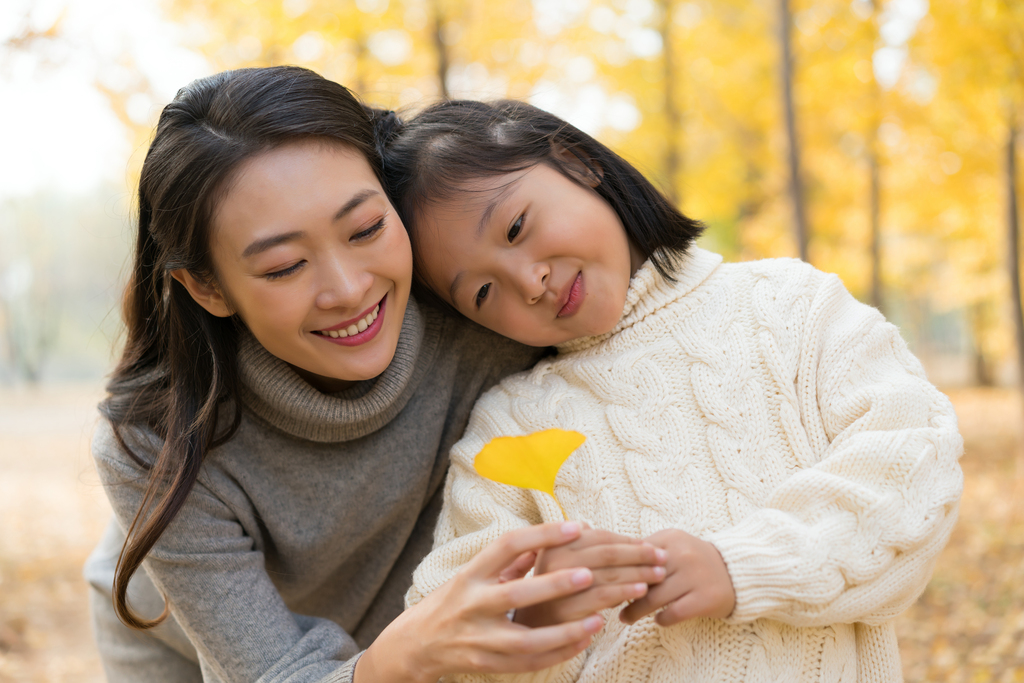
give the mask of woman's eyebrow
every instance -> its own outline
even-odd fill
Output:
[[[344,204],[335,215],[333,219],[335,221],[339,220],[349,213],[361,204],[372,197],[376,196],[380,194],[377,190],[371,189],[364,189],[357,193]]]
[[[292,232],[282,233],[257,240],[248,245],[242,252],[242,259],[251,257],[268,250],[280,244],[294,240],[302,237],[306,234],[301,231],[290,231]]]
[[[281,244],[303,237],[305,233],[301,231],[292,231],[257,240],[248,245],[242,253],[242,258],[249,258]],[[364,189],[357,193],[346,202],[333,217],[333,221],[340,220],[360,205],[369,199],[380,194],[376,189]]]

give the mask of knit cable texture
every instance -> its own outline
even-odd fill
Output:
[[[722,265],[718,256],[693,248],[679,278],[671,284],[648,262],[632,280],[623,321],[610,335],[573,341],[558,356],[504,382],[479,400],[464,437],[455,447],[433,551],[415,573],[406,603],[413,604],[443,583],[485,545],[510,529],[562,517],[555,502],[545,495],[484,480],[472,468],[473,457],[491,438],[559,427],[583,432],[588,440],[562,467],[555,492],[570,518],[636,537],[675,527],[714,543],[724,557],[738,596],[734,613],[726,620],[699,618],[663,629],[649,617],[625,627],[609,609],[605,627],[588,650],[567,663],[530,675],[456,677],[452,680],[579,681],[901,681],[899,656],[891,620],[919,596],[955,521],[962,480],[958,460],[963,448],[951,403],[928,380],[896,330],[875,310],[856,302],[835,278],[793,259]]]

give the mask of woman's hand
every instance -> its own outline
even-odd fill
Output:
[[[540,670],[569,659],[588,647],[591,637],[603,627],[602,618],[594,613],[563,624],[533,628],[510,622],[507,613],[576,593],[592,585],[593,575],[587,568],[565,568],[528,579],[520,578],[533,552],[575,541],[582,531],[577,522],[545,524],[514,530],[494,541],[465,565],[453,578],[397,618],[380,635],[357,662],[354,683],[378,683],[386,681],[432,681],[451,673],[512,673]]]
[[[547,626],[576,620],[597,612],[643,596],[648,592],[649,585],[657,584],[665,578],[666,551],[646,542],[608,531],[584,528],[580,538],[564,545],[541,550],[535,562],[534,577],[572,567],[587,567],[592,571],[593,581],[589,588],[574,594],[519,609],[515,616],[515,622],[532,627]]]
[[[732,613],[736,599],[732,581],[724,561],[714,545],[680,530],[667,529],[649,536],[645,541],[667,551],[666,578],[658,585],[651,587],[645,596],[635,601],[620,612],[620,621],[630,624],[661,608],[654,620],[661,626],[669,626],[694,617],[725,618]]]

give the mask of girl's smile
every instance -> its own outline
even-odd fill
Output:
[[[573,157],[566,160],[582,180],[578,183],[544,162],[526,170],[471,182],[457,193],[457,200],[425,205],[418,214],[418,228],[414,231],[417,266],[425,283],[467,317],[503,335],[529,345],[546,346],[611,330],[621,316],[631,275],[644,261],[628,237],[618,216],[606,200],[593,189],[600,181]]]

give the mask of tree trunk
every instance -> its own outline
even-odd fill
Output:
[[[778,0],[779,18],[779,34],[781,58],[780,79],[781,77],[785,122],[788,144],[789,187],[794,220],[796,242],[798,247],[799,256],[803,261],[808,261],[808,229],[806,217],[800,166],[800,153],[793,96],[793,63],[791,43],[791,18],[788,0]]]
[[[871,83],[871,102],[872,110],[868,136],[867,149],[869,173],[869,223],[870,227],[871,305],[880,310],[883,308],[883,293],[881,277],[882,262],[881,243],[881,172],[878,145],[878,132],[881,116],[881,92],[877,81],[872,74]],[[872,0],[872,32],[877,33],[879,24],[879,10],[877,0]]]
[[[1024,401],[1024,309],[1022,303],[1020,272],[1019,217],[1017,198],[1017,167],[1016,162],[1017,126],[1015,118],[1015,112],[1012,107],[1009,112],[1005,158],[1005,171],[1007,211],[1007,241],[1008,267],[1011,289],[1018,369],[1018,386]]]
[[[436,75],[438,82],[440,95],[443,100],[450,100],[450,95],[447,85],[447,79],[450,63],[448,47],[444,40],[444,32],[445,19],[439,0],[432,0],[433,18],[432,36],[436,52]]]
[[[679,179],[682,162],[680,147],[681,129],[681,117],[677,105],[675,85],[677,77],[673,54],[672,28],[673,20],[673,0],[662,0],[661,5],[662,11],[661,34],[663,45],[663,109],[666,122],[666,131],[664,169],[665,183],[669,199],[678,206],[680,198]]]

